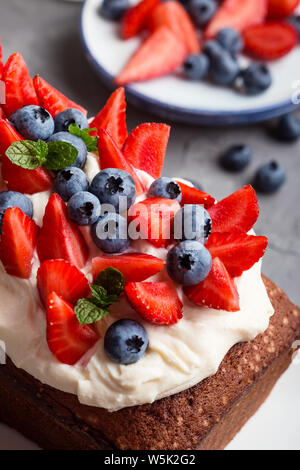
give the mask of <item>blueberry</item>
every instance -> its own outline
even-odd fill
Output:
[[[224,49],[218,41],[214,40],[210,40],[206,42],[203,49],[204,54],[206,54],[210,59],[214,59],[220,57],[224,53]]]
[[[182,241],[182,242],[173,247],[168,253],[167,258],[167,270],[170,277],[176,282],[186,286],[191,285],[195,285],[203,281],[208,275],[211,269],[212,261],[210,253],[203,245],[203,244],[197,241]]]
[[[71,124],[77,124],[81,129],[85,129],[89,128],[88,120],[85,116],[80,110],[73,108],[69,108],[56,115],[54,119],[55,127],[55,133],[62,132],[60,131],[67,132]]]
[[[101,207],[99,199],[95,196],[89,192],[82,191],[73,195],[70,199],[68,203],[67,209],[70,219],[76,223],[81,226],[91,225],[98,221],[101,214]]]
[[[265,91],[270,87],[272,82],[272,78],[269,69],[266,64],[260,63],[255,63],[250,65],[247,69],[243,70],[240,75],[242,79],[244,92],[249,95],[256,95],[261,93]]]
[[[220,163],[223,168],[229,171],[236,172],[241,171],[246,168],[252,159],[252,152],[251,148],[246,145],[238,144],[239,145],[234,145],[228,148],[220,158]]]
[[[121,319],[110,326],[105,335],[104,342],[104,349],[108,357],[114,362],[121,364],[133,364],[142,358],[146,351],[149,343],[147,332],[141,324],[131,319]]]
[[[300,136],[300,122],[298,118],[292,114],[286,114],[280,118],[273,132],[275,137],[280,140],[290,142],[297,140]]]
[[[187,79],[194,80],[201,80],[207,75],[209,67],[209,60],[207,56],[203,54],[195,54],[188,56],[183,66],[185,75]]]
[[[148,192],[148,197],[158,197],[171,199],[181,202],[182,196],[180,187],[178,183],[172,179],[167,177],[161,177],[154,181],[151,185]]]
[[[293,16],[289,18],[288,17],[288,22],[294,26],[298,33],[299,38],[300,40],[300,15],[295,15],[297,16]]]
[[[240,72],[240,68],[238,62],[226,50],[222,49],[221,53],[216,53],[211,55],[209,74],[212,81],[218,84],[227,86],[233,84]]]
[[[254,188],[263,193],[272,193],[278,190],[284,183],[286,179],[286,174],[284,168],[280,164],[275,161],[269,162],[271,163],[266,164],[259,168],[255,176],[254,181]]]
[[[30,199],[21,193],[13,191],[4,191],[0,193],[0,234],[1,232],[2,222],[5,211],[9,208],[16,207],[20,208],[23,212],[31,218],[33,217],[33,207]]]
[[[102,204],[111,204],[118,212],[126,210],[135,202],[136,196],[136,187],[133,179],[130,174],[129,174],[123,170],[112,168],[108,168],[98,173],[94,178],[90,186],[90,191],[98,197]]]
[[[59,194],[62,199],[66,202],[75,194],[81,191],[87,191],[89,187],[89,182],[87,177],[85,173],[80,169],[76,167],[67,167],[59,172],[54,180],[53,191]]]
[[[105,18],[111,20],[119,20],[127,9],[130,7],[130,0],[104,0],[101,6],[100,11],[101,15]]]
[[[41,107],[33,105],[29,105],[17,110],[10,116],[10,120],[12,124],[19,133],[26,139],[36,141],[39,139],[43,140],[47,140],[53,134],[54,130],[54,122],[52,117],[48,111]]]
[[[86,162],[87,156],[87,149],[86,145],[82,139],[68,132],[60,132],[53,134],[48,141],[48,142],[59,141],[70,143],[72,145],[78,150],[78,154],[77,158],[75,162],[72,166],[74,167],[83,168]]]
[[[190,0],[188,6],[189,11],[193,20],[198,27],[202,27],[206,25],[213,17],[217,10],[217,2],[214,0]]]
[[[92,227],[92,237],[95,243],[99,249],[106,253],[119,253],[125,251],[129,247],[130,241],[128,237],[127,223],[126,219],[118,214],[114,213],[108,213],[99,219]]]
[[[220,30],[217,35],[217,40],[221,45],[224,49],[232,55],[235,56],[241,52],[244,47],[244,42],[239,32],[234,29],[230,28],[225,28],[221,30]]]
[[[208,239],[211,232],[212,226],[212,221],[210,216],[207,210],[200,205],[191,204],[187,204],[179,210],[176,214],[174,220],[174,238],[178,240],[197,240],[204,244],[206,243]]]

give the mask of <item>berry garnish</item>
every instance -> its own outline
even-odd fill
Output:
[[[128,39],[133,37],[140,33],[145,28],[150,14],[155,7],[159,2],[159,0],[142,0],[137,4],[128,9],[122,18],[121,25],[121,37],[124,39]]]
[[[55,133],[62,132],[69,132],[69,127],[72,123],[76,125],[81,129],[85,129],[89,128],[89,124],[87,119],[85,115],[79,109],[73,108],[69,108],[57,114],[54,119],[55,127]]]
[[[209,75],[212,81],[218,84],[225,85],[227,86],[233,84],[238,75],[240,71],[239,65],[235,57],[234,57],[226,50],[221,46],[220,46],[219,50],[216,46],[214,49],[211,46],[210,51],[210,60]]]
[[[178,201],[180,204],[182,198],[181,191],[180,187],[176,181],[170,178],[166,177],[160,177],[152,183],[149,189],[148,194],[149,197],[159,197],[171,199]]]
[[[4,191],[0,193],[0,234],[1,232],[2,220],[5,212],[8,208],[17,207],[23,211],[28,217],[33,218],[33,208],[32,203],[28,197],[21,193],[13,191]]]
[[[285,18],[292,14],[295,10],[299,4],[299,0],[268,0],[268,17],[274,19],[280,19]]]
[[[142,358],[146,351],[149,343],[147,332],[143,326],[134,320],[128,319],[121,319],[110,326],[105,335],[104,342],[104,349],[108,357],[114,362],[120,364],[133,364]]]
[[[76,160],[73,165],[79,168],[83,168],[86,162],[87,156],[87,149],[86,145],[82,139],[68,132],[59,132],[55,134],[54,134],[49,138],[48,142],[64,142],[70,144],[74,147],[75,147],[78,153]]]
[[[183,65],[184,74],[187,79],[192,80],[201,80],[207,76],[209,68],[209,61],[208,57],[204,54],[195,54],[188,56]]]
[[[108,213],[99,219],[92,227],[92,231],[91,231],[93,240],[97,247],[105,253],[120,253],[126,250],[130,246],[130,241],[128,236],[127,225],[127,220],[123,217],[116,213]]]
[[[275,161],[266,164],[259,168],[255,176],[254,181],[254,186],[259,192],[264,193],[271,193],[275,192],[280,189],[280,188],[284,183],[286,179],[286,174],[285,170],[282,165]]]
[[[181,205],[183,206],[187,204],[199,204],[204,205],[205,208],[208,208],[214,204],[215,200],[214,198],[207,193],[194,187],[192,187],[182,182],[177,180],[178,183],[181,189],[182,195]]]
[[[177,240],[197,240],[204,244],[206,243],[210,235],[212,228],[212,221],[210,215],[207,210],[200,205],[190,204],[186,204],[179,210],[175,216],[174,223],[174,238]]]
[[[54,181],[53,187],[53,191],[59,194],[62,199],[66,202],[75,194],[81,191],[87,191],[89,187],[89,181],[85,173],[80,169],[76,167],[67,167],[58,173]]]
[[[244,170],[248,166],[252,159],[252,151],[250,147],[246,145],[242,144],[237,144],[239,145],[234,145],[230,147],[225,151],[221,157],[220,162],[221,166],[228,171],[237,172]]]
[[[90,192],[94,194],[101,202],[103,204],[111,205],[119,212],[124,212],[135,202],[136,196],[136,186],[132,176],[128,173],[126,171],[114,168],[108,168],[98,173],[94,178],[90,186]]]
[[[241,35],[237,30],[230,28],[222,28],[218,33],[216,37],[217,40],[224,49],[231,54],[231,55],[236,56],[243,50],[244,46],[244,41]]]
[[[188,9],[193,20],[198,27],[202,28],[212,19],[216,12],[218,7],[216,0],[190,0],[188,4]]]
[[[54,131],[54,122],[52,117],[48,111],[38,106],[34,105],[29,105],[15,111],[10,117],[10,121],[18,132],[26,139],[36,141],[40,139],[42,140],[46,140],[50,138]]]
[[[101,207],[99,199],[94,195],[89,192],[85,191],[81,191],[73,195],[68,201],[67,210],[69,218],[78,225],[82,226],[86,226],[94,224],[99,218],[101,213]]]
[[[257,95],[266,91],[270,87],[272,83],[272,79],[270,71],[267,65],[263,63],[254,63],[249,65],[246,69],[242,70],[240,76],[242,80],[242,90],[246,94],[251,96]]]
[[[300,136],[300,120],[293,114],[286,114],[279,119],[274,129],[273,128],[273,133],[274,137],[280,140],[288,142],[292,142],[297,140]]]

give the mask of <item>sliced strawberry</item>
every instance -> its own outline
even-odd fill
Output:
[[[135,310],[147,321],[160,325],[172,325],[177,323],[182,317],[182,309],[183,305],[177,293],[175,286],[170,282],[132,282],[125,286],[125,292],[130,303]]]
[[[100,165],[101,169],[112,168],[116,168],[121,169],[127,172],[131,175],[135,182],[136,186],[137,195],[141,195],[144,191],[141,181],[139,179],[135,170],[132,166],[126,159],[121,151],[108,133],[104,129],[99,129],[98,136],[98,145],[99,157]]]
[[[212,220],[212,232],[248,232],[256,222],[259,215],[259,208],[256,194],[251,185],[249,185],[242,188],[231,195],[212,206],[209,210]]]
[[[263,60],[276,60],[288,54],[298,43],[298,34],[294,26],[288,23],[278,22],[271,22],[261,25],[251,26],[244,31],[243,35],[245,43],[245,51],[256,58]]]
[[[48,296],[47,311],[47,340],[49,349],[55,356],[59,362],[70,365],[76,364],[96,343],[100,337],[92,325],[81,325],[78,321],[72,306],[61,297],[54,292]]]
[[[199,53],[200,49],[200,41],[196,29],[185,8],[177,1],[172,0],[167,2],[159,3],[153,10],[149,18],[148,26],[151,32],[162,26],[168,27],[181,42],[185,44],[189,53],[194,54]]]
[[[274,19],[280,19],[285,18],[292,14],[298,6],[300,4],[300,0],[268,0],[268,17]]]
[[[141,32],[145,27],[150,14],[160,0],[143,0],[136,5],[128,9],[123,16],[121,22],[121,37],[124,39],[128,39],[135,36]]]
[[[52,260],[47,260],[42,263],[37,274],[37,285],[42,301],[46,305],[49,294],[54,291],[60,296],[61,296],[68,302],[74,304],[81,298],[89,297],[90,291],[89,283],[83,273],[67,261],[62,259],[56,259]]]
[[[90,128],[105,129],[108,133],[121,149],[127,137],[126,114],[126,105],[125,92],[123,87],[120,87],[111,95],[103,109],[102,109],[90,124]]]
[[[152,197],[142,201],[130,207],[128,214],[133,225],[129,225],[129,230],[134,229],[141,234],[142,238],[147,240],[154,246],[158,248],[167,246],[172,238],[174,216],[180,208],[180,206],[178,202],[174,200],[163,198]]]
[[[9,146],[13,143],[17,141],[23,140],[23,138],[14,128],[10,123],[9,121],[4,119],[0,119],[0,158],[5,155],[5,153]]]
[[[222,262],[219,258],[214,258],[212,264],[211,272],[205,280],[197,285],[184,287],[184,293],[190,300],[198,305],[204,306],[215,309],[235,312],[239,310],[239,295],[235,284]]]
[[[204,205],[205,209],[210,207],[214,204],[215,200],[214,198],[207,193],[190,186],[187,185],[179,181],[177,181],[180,187],[182,194],[181,206],[188,204],[200,204]]]
[[[175,71],[184,61],[187,55],[187,50],[185,45],[166,27],[160,27],[147,38],[129,60],[122,71],[116,78],[115,83],[118,85],[125,85],[132,82],[143,81],[162,76]]]
[[[144,123],[133,130],[128,137],[123,148],[123,152],[125,157],[135,168],[143,170],[150,174],[153,178],[158,179],[161,175],[166,151],[170,133],[170,126],[158,123]]]
[[[0,120],[5,119],[6,119],[6,115],[4,110],[2,106],[0,104]]]
[[[45,212],[43,223],[37,243],[37,250],[41,262],[50,259],[65,259],[80,269],[85,266],[88,256],[88,248],[84,239],[77,225],[68,218],[66,206],[58,194],[55,193],[50,196]]]
[[[224,0],[216,14],[208,25],[205,31],[205,37],[210,38],[215,37],[220,30],[224,28],[232,28],[242,32],[246,27],[257,24],[263,23],[267,14],[268,0]]]
[[[22,55],[17,52],[11,55],[4,67],[3,74],[3,79],[6,89],[6,103],[4,107],[5,112],[8,117],[15,111],[26,105],[38,105],[38,99],[34,88],[33,83],[28,71],[27,66]]]
[[[249,269],[257,262],[261,259],[264,254],[268,244],[268,238],[261,236],[254,236],[243,233],[213,233],[209,238],[206,247],[210,252],[213,258],[219,258],[224,264],[229,273],[233,277],[238,277],[245,271]]]
[[[135,253],[126,254],[115,256],[101,256],[93,259],[92,263],[94,280],[103,270],[109,267],[112,267],[119,270],[124,275],[126,283],[131,282],[141,282],[158,273],[164,268],[164,261],[157,257],[145,254]]]
[[[38,75],[34,77],[33,81],[37,96],[38,96],[39,104],[49,112],[53,117],[57,114],[69,108],[75,108],[80,110],[83,114],[87,115],[87,111],[85,109],[68,98],[48,83],[41,77]]]
[[[2,234],[0,245],[0,258],[5,268],[7,273],[13,276],[26,279],[30,278],[32,267],[32,260],[38,232],[38,228],[34,221],[25,214],[18,208],[15,207],[6,210],[3,217]]]

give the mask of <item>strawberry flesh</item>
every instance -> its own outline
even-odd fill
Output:
[[[215,200],[214,198],[207,193],[196,188],[189,186],[184,183],[177,181],[180,187],[182,193],[182,197],[181,204],[183,206],[187,204],[195,204],[204,205],[205,209],[210,207],[214,204]]]
[[[285,18],[292,14],[299,5],[300,4],[300,0],[268,0],[268,17],[272,19],[280,19]]]
[[[145,27],[150,14],[155,7],[159,2],[159,0],[143,0],[136,5],[128,9],[123,16],[121,22],[121,37],[124,39],[128,39],[133,37],[139,34]]]

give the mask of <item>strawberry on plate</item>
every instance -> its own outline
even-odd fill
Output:
[[[6,92],[6,103],[4,107],[5,112],[8,117],[15,111],[26,105],[38,105],[38,100],[33,83],[28,71],[27,66],[22,55],[17,52],[11,55],[4,67],[3,72],[3,80],[5,84]]]
[[[147,240],[154,246],[158,248],[163,248],[167,247],[172,239],[173,223],[175,215],[180,208],[180,204],[175,200],[164,198],[152,197],[135,204],[129,208],[128,214],[131,222],[128,229],[136,229],[137,233],[141,234],[142,238]]]
[[[0,104],[0,120],[5,119],[6,119],[6,115],[4,110],[2,106]]]
[[[65,259],[80,269],[85,266],[88,256],[88,248],[78,226],[70,220],[67,214],[66,206],[58,194],[54,193],[50,197],[46,208],[42,226],[37,243],[37,250],[40,261],[42,262],[49,259]]]
[[[268,0],[224,0],[220,6],[217,12],[205,30],[205,38],[214,38],[220,30],[226,28],[232,28],[242,32],[246,27],[257,24],[263,23],[267,15]]]
[[[294,26],[288,23],[280,22],[271,22],[260,25],[249,26],[243,33],[245,45],[245,51],[249,54],[261,60],[276,60],[288,54],[298,43],[298,34]]]
[[[190,300],[198,305],[220,310],[225,310],[231,312],[239,311],[239,295],[235,284],[223,263],[219,258],[213,258],[212,267],[210,273],[206,279],[197,285],[193,286],[184,287],[184,293]]]
[[[207,193],[203,191],[197,189],[179,181],[177,181],[180,187],[182,193],[182,197],[181,204],[183,206],[187,204],[199,204],[204,205],[205,209],[210,207],[214,204],[215,200],[214,198]]]
[[[129,135],[126,141],[123,149],[123,153],[125,157],[134,167],[145,171],[156,179],[161,176],[165,155],[170,134],[170,126],[159,123],[144,123],[135,128]]]
[[[274,19],[280,19],[285,18],[292,14],[299,5],[300,4],[300,0],[268,0],[268,17]]]
[[[89,297],[90,291],[89,283],[83,273],[67,261],[62,259],[54,259],[50,260],[47,260],[42,263],[37,274],[37,285],[42,302],[46,305],[49,294],[55,291],[58,295],[63,297],[69,303],[74,304],[81,298]]]
[[[48,298],[47,307],[47,342],[50,350],[59,362],[70,365],[76,364],[96,343],[100,337],[92,325],[80,325],[71,305],[61,297],[54,292],[51,292]]]
[[[170,0],[170,1],[159,3],[153,10],[150,16],[149,15],[148,27],[152,32],[162,26],[168,27],[181,42],[185,44],[189,53],[196,54],[200,52],[200,40],[198,36],[197,31],[191,19],[183,5],[174,0]]]
[[[93,274],[94,280],[104,270],[110,267],[117,269],[124,275],[126,283],[131,282],[141,282],[158,273],[164,268],[164,261],[159,258],[147,254],[137,253],[128,253],[128,254],[109,256],[110,255],[97,257],[92,260]]]
[[[108,133],[119,147],[121,149],[127,137],[126,114],[126,106],[125,91],[123,87],[120,87],[112,93],[106,104],[103,108],[93,120],[90,124],[90,128],[97,128],[98,130],[102,129],[108,132]]]
[[[259,215],[259,208],[256,194],[251,185],[249,185],[242,188],[226,198],[209,208],[209,212],[212,219],[212,232],[248,232],[256,222]]]
[[[223,263],[231,276],[234,277],[240,276],[244,271],[248,270],[257,262],[261,259],[265,252],[268,244],[268,238],[261,236],[254,236],[243,233],[213,233],[209,238],[206,246],[213,258],[219,258]]]
[[[32,261],[38,233],[38,228],[34,221],[20,210],[19,208],[13,207],[5,211],[3,219],[1,242],[0,243],[0,258],[5,268],[6,272],[10,275],[26,279],[30,278],[32,267]]]
[[[143,81],[162,76],[175,71],[178,67],[182,65],[187,55],[187,50],[185,45],[167,27],[163,26],[154,31],[142,44],[129,60],[120,74],[116,77],[115,82],[118,85],[125,85],[134,82]]]
[[[161,0],[141,0],[137,5],[133,6],[126,11],[122,18],[121,23],[121,37],[124,39],[128,39],[133,37],[140,33],[146,26],[148,17],[152,11],[159,2]]]
[[[160,325],[172,325],[177,323],[182,317],[182,309],[183,305],[177,293],[175,286],[170,282],[131,282],[125,286],[125,292],[128,299],[133,308],[147,321]]]
[[[43,79],[43,78],[38,75],[34,77],[33,82],[38,98],[39,104],[49,112],[53,117],[57,114],[69,108],[74,108],[78,109],[85,115],[87,115],[87,111],[82,107],[66,97]]]

